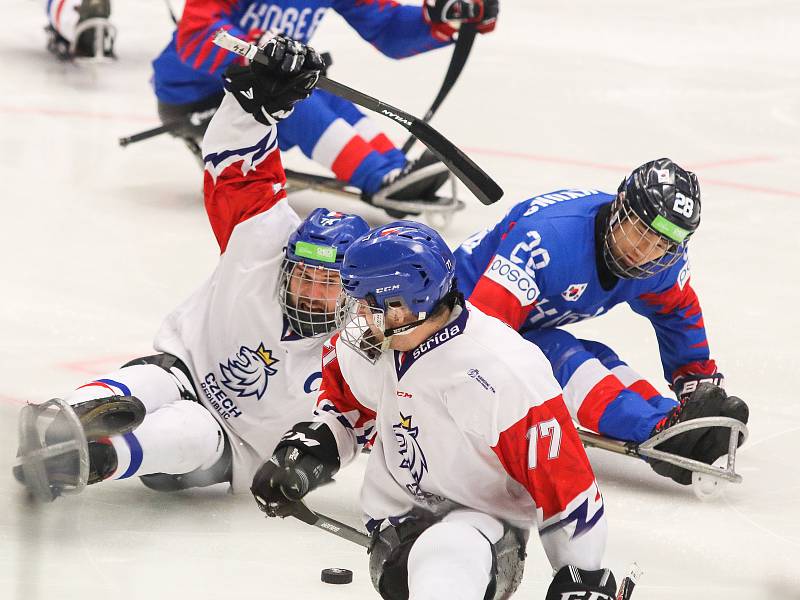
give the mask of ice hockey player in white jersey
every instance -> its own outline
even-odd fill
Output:
[[[38,419],[34,408],[22,411],[33,431],[21,439],[20,462],[14,473],[45,501],[82,486],[77,477],[79,460],[89,459],[88,483],[139,476],[146,485],[164,491],[230,481],[234,491],[248,491],[255,470],[267,459],[288,427],[312,414],[321,379],[320,358],[324,339],[334,327],[334,310],[341,287],[339,270],[345,248],[370,228],[361,217],[316,208],[303,222],[287,203],[274,123],[314,86],[321,64],[315,52],[277,37],[271,44],[285,56],[285,62],[238,72],[226,80],[228,90],[250,90],[246,97],[236,93],[260,117],[258,122],[229,91],[209,128],[204,142],[206,209],[222,253],[215,271],[193,294],[166,318],[153,344],[159,354],[132,361],[120,369],[89,382],[63,398],[70,407],[51,405],[52,425],[44,410]],[[67,425],[79,417],[86,436],[83,455],[75,450],[60,455],[53,447],[76,433]],[[42,463],[31,450],[42,450],[53,455]]]
[[[97,59],[114,58],[114,44],[116,36],[116,29],[110,20],[111,10],[111,0],[46,0],[45,8],[48,16],[48,25],[45,29],[48,37],[47,49],[62,61],[76,58],[92,58]]]
[[[272,458],[256,473],[252,490],[259,505],[269,516],[285,516],[293,503],[353,460],[362,444],[374,440],[361,492],[365,523],[372,536],[370,571],[374,586],[384,599],[503,598],[510,596],[521,581],[528,530],[535,526],[553,568],[558,572],[546,598],[586,597],[610,599],[614,593],[614,575],[601,567],[607,532],[603,499],[549,365],[539,349],[499,321],[466,303],[455,284],[453,255],[437,232],[417,222],[398,221],[373,230],[349,246],[341,270],[344,291],[337,310],[338,332],[323,350],[323,379],[314,419],[296,424],[281,440]]]

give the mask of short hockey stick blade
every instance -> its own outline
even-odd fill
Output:
[[[503,196],[503,190],[495,181],[462,151],[440,133],[424,121],[352,88],[320,75],[317,87],[349,100],[365,108],[394,120],[416,137],[450,169],[483,204],[488,205],[495,203]],[[267,64],[268,60],[256,45],[239,39],[222,29],[214,35],[214,44],[244,57],[249,60]]]

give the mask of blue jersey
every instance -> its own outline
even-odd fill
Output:
[[[619,279],[612,277],[602,262],[598,213],[613,200],[614,196],[594,190],[565,189],[532,198],[516,205],[497,225],[466,240],[455,252],[459,287],[470,300],[483,311],[499,318],[523,333],[535,329],[554,328],[604,314],[617,304],[626,303],[636,312],[647,317],[655,328],[665,377],[669,382],[682,373],[714,371],[715,365],[709,358],[709,349],[698,299],[690,284],[689,262],[686,254],[673,266],[648,279]]]
[[[237,56],[215,46],[211,41],[217,29],[224,28],[237,37],[255,42],[267,31],[276,29],[301,42],[308,43],[329,7],[337,12],[366,40],[390,57],[401,58],[446,45],[450,40],[443,40],[424,19],[421,6],[402,6],[392,0],[187,0],[178,27],[169,44],[153,63],[155,92],[160,101],[171,104],[183,104],[195,102],[222,93],[221,73]]]

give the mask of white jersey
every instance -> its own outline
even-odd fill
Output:
[[[249,491],[254,471],[270,457],[282,434],[298,421],[310,420],[321,378],[320,359],[322,338],[299,338],[286,324],[278,300],[281,265],[287,240],[301,220],[287,204],[282,186],[285,180],[277,148],[275,130],[258,123],[227,94],[211,123],[204,140],[206,209],[222,251],[218,265],[209,279],[166,318],[154,341],[156,349],[179,357],[190,370],[200,400],[223,426],[233,450],[233,492]]]
[[[478,510],[520,528],[538,527],[547,554],[555,568],[568,564],[591,569],[599,568],[606,537],[603,500],[549,364],[539,349],[500,322],[468,304],[465,308],[456,307],[450,322],[411,352],[387,351],[372,366],[336,335],[323,351],[323,380],[315,419],[326,423],[335,434],[343,466],[354,458],[359,443],[376,437],[367,467],[361,498],[368,530],[400,522],[416,506],[439,514],[456,505]]]

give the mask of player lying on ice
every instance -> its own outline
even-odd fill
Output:
[[[270,517],[291,514],[291,505],[352,461],[363,443],[374,438],[361,493],[361,503],[373,542],[370,552],[370,571],[374,586],[384,599],[506,598],[521,581],[528,530],[535,525],[556,575],[546,599],[588,597],[610,600],[616,591],[613,574],[601,567],[607,531],[603,501],[587,458],[548,363],[540,351],[500,321],[465,303],[455,284],[453,254],[435,230],[413,221],[398,221],[373,230],[350,245],[340,270],[344,289],[337,312],[338,332],[323,349],[323,379],[314,419],[297,423],[280,441],[271,460],[258,470],[251,487],[258,504]]]
[[[275,55],[286,56],[271,67],[233,68],[226,75],[226,96],[204,139],[206,209],[221,251],[218,265],[207,281],[166,318],[153,344],[158,354],[132,361],[120,369],[87,383],[59,401],[23,408],[19,463],[14,472],[39,499],[50,500],[63,492],[79,491],[85,483],[139,476],[148,487],[166,491],[230,481],[235,492],[248,490],[255,470],[267,459],[288,427],[312,413],[321,377],[320,358],[323,341],[334,327],[333,311],[341,288],[339,270],[345,248],[370,228],[361,217],[316,209],[303,222],[287,204],[274,122],[289,113],[293,104],[309,95],[322,65],[316,52],[279,37],[270,43]],[[256,116],[244,111],[236,97]]]
[[[160,117],[165,123],[185,119],[194,112],[198,115],[197,121],[175,132],[191,148],[197,148],[206,123],[202,118],[218,106],[223,94],[220,75],[238,57],[212,44],[213,34],[222,27],[238,38],[256,42],[267,32],[278,31],[303,43],[309,42],[328,9],[334,9],[363,38],[389,57],[397,59],[440,48],[451,43],[461,22],[475,23],[479,33],[487,33],[494,29],[498,12],[498,0],[428,0],[421,6],[405,6],[391,0],[369,1],[353,0],[187,0],[177,28],[169,44],[154,61],[154,83]],[[332,172],[337,178],[361,190],[363,199],[373,204],[402,211],[402,201],[436,201],[436,192],[448,178],[447,168],[428,151],[411,163],[374,122],[350,102],[318,89],[284,121],[278,131],[278,142],[282,152],[297,146],[308,157]]]
[[[710,354],[700,305],[690,282],[687,243],[700,224],[700,192],[696,176],[665,158],[642,164],[623,180],[615,196],[594,190],[567,189],[537,196],[516,205],[497,225],[468,239],[456,251],[458,285],[474,305],[509,324],[542,349],[553,369],[573,418],[583,427],[612,438],[640,443],[678,423],[701,417],[724,416],[746,423],[749,409],[741,399],[727,396],[722,387],[723,378]],[[679,402],[663,396],[603,343],[578,339],[560,326],[601,315],[619,303],[627,303],[633,311],[650,319],[657,337],[664,374]],[[656,448],[710,464],[728,452],[729,429],[701,428],[671,438]],[[691,471],[658,460],[651,463],[655,471],[682,484],[691,484]]]

